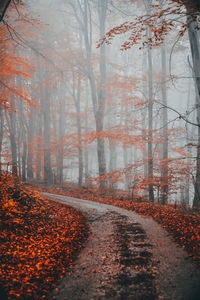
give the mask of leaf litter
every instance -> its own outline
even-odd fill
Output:
[[[72,263],[78,252],[83,246],[88,236],[88,227],[84,216],[76,210],[58,203],[53,203],[44,199],[36,192],[29,188],[25,188],[8,174],[3,174],[0,179],[0,225],[1,229],[0,236],[0,299],[45,299],[50,290],[55,286],[57,281],[64,276],[67,270],[71,268]]]

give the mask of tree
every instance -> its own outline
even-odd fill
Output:
[[[78,155],[79,165],[78,163],[79,169],[79,174],[78,185],[81,187],[83,184],[83,158],[82,139],[81,120],[81,113],[80,115],[81,109],[81,74],[78,74],[78,78],[77,79],[73,71],[73,98],[76,110],[76,120],[77,124],[78,142]],[[77,94],[75,91],[75,87],[77,84]]]
[[[168,111],[166,105],[167,107],[167,86],[166,86],[167,68],[166,47],[165,42],[165,40],[161,46],[161,59],[162,77],[163,79],[161,83],[161,90],[163,107],[162,110],[162,130],[164,141],[163,140],[162,153],[161,172],[162,184],[161,188],[162,196],[161,201],[162,205],[167,203],[168,195]],[[161,10],[163,5],[163,0],[159,0],[160,8]]]
[[[197,169],[195,183],[195,192],[193,206],[198,208],[200,205],[200,135],[200,32],[198,23],[198,19],[200,14],[200,4],[198,0],[174,0],[172,1],[168,0],[166,5],[161,11],[159,6],[155,1],[153,6],[154,10],[153,14],[149,11],[146,15],[137,17],[136,17],[134,22],[126,22],[121,25],[111,29],[100,41],[98,46],[101,46],[105,41],[108,45],[116,35],[120,35],[127,32],[131,32],[129,39],[121,46],[121,50],[126,50],[137,44],[141,44],[142,48],[148,45],[148,47],[160,46],[163,42],[166,36],[174,27],[174,23],[178,22],[181,24],[181,28],[179,32],[179,38],[184,35],[184,34],[188,28],[191,49],[197,96],[197,119],[198,133],[197,160],[196,159]],[[145,34],[145,28],[148,27],[151,34]],[[177,16],[172,19],[169,17],[170,15]],[[185,23],[185,16],[188,16]],[[162,194],[166,193],[166,191]]]
[[[149,200],[154,203],[154,199],[153,178],[153,72],[152,53],[149,45],[147,51],[148,71],[148,131],[148,177],[150,182],[149,187]],[[152,0],[151,1],[147,1],[145,0],[144,2],[147,14],[149,15],[151,14]],[[147,40],[151,39],[151,32],[148,26],[146,30]]]
[[[91,5],[90,1],[84,0],[81,4],[80,0],[77,0],[75,3],[70,1],[69,2],[73,10],[76,19],[80,27],[80,31],[82,32],[86,54],[86,73],[88,77],[90,85],[93,108],[96,126],[96,131],[99,132],[103,131],[104,125],[105,99],[106,100],[105,86],[106,74],[106,57],[105,46],[102,46],[100,50],[99,66],[100,70],[100,80],[99,84],[100,88],[97,91],[97,82],[95,76],[93,63],[92,50],[92,24]],[[105,23],[106,19],[107,11],[108,0],[97,0],[97,10],[99,22],[99,32],[100,36],[105,35]],[[102,139],[98,135],[97,140],[97,154],[98,160],[99,176],[104,176],[106,172],[106,163],[104,143]],[[105,188],[106,183],[104,180],[100,182],[100,188]]]
[[[195,194],[194,198],[193,207],[200,207],[200,31],[196,29],[198,28],[197,16],[193,17],[194,16],[188,16],[188,23],[189,29],[188,29],[191,48],[193,67],[193,72],[195,80],[196,94],[196,105],[197,115],[198,133],[198,141],[197,150],[196,169],[195,190]]]
[[[1,60],[1,81],[9,87],[0,89],[0,100],[1,108],[0,119],[2,154],[2,162],[6,163],[11,157],[12,151],[7,151],[10,157],[4,157],[9,140],[8,129],[4,110],[10,108],[7,114],[10,122],[11,105],[17,110],[12,112],[15,121],[18,173],[25,180],[28,174],[29,179],[40,180],[44,178],[47,183],[62,183],[65,179],[83,184],[83,178],[94,177],[98,179],[98,187],[103,188],[109,183],[111,188],[133,188],[135,198],[146,197],[148,192],[152,203],[156,197],[156,188],[162,204],[167,203],[166,194],[174,193],[182,185],[181,181],[187,172],[186,165],[176,163],[177,158],[171,148],[180,146],[178,141],[174,139],[170,124],[168,129],[166,90],[166,55],[164,46],[158,50],[151,51],[152,47],[161,45],[164,38],[173,27],[171,14],[184,12],[184,6],[172,1],[167,6],[165,0],[163,7],[153,6],[161,2],[159,0],[145,1],[148,11],[144,11],[143,15],[129,22],[126,16],[118,15],[123,24],[107,34],[106,40],[124,32],[131,37],[121,49],[127,49],[138,43],[139,47],[145,47],[143,64],[147,68],[141,68],[142,56],[136,48],[125,54],[128,59],[124,60],[125,53],[118,51],[120,42],[116,41],[109,52],[103,44],[98,50],[94,46],[97,38],[105,34],[107,26],[112,26],[113,18],[116,25],[116,14],[113,14],[111,1],[89,0],[65,0],[55,4],[54,14],[63,14],[63,19],[59,19],[57,26],[50,21],[48,26],[40,27],[40,32],[33,30],[37,37],[27,35],[26,42],[22,38],[25,32],[15,28],[10,32],[19,44],[29,44],[34,50],[28,51],[18,45],[19,53],[15,56],[13,50],[9,48],[10,42],[1,40],[2,45],[0,59],[8,53],[14,55],[11,63],[11,56],[6,55],[5,61]],[[19,81],[19,72],[6,67],[13,65],[22,72],[23,67],[18,68],[19,56],[26,57],[35,67],[33,79],[26,79],[25,83]],[[19,90],[23,92],[26,88],[38,104],[38,110],[20,99]],[[186,31],[185,20],[181,20],[180,36]],[[34,7],[47,4],[48,0],[34,1]],[[12,20],[6,19],[2,26],[5,30]],[[137,13],[142,11],[144,1],[140,1]],[[124,7],[128,2],[115,0]],[[109,162],[109,173],[106,173],[106,162]],[[10,97],[17,92],[18,97]],[[180,124],[183,125],[180,115]],[[16,60],[16,66],[12,63]],[[45,7],[45,18],[47,12]]]

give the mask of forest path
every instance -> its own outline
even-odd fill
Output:
[[[85,248],[81,252],[76,260],[72,269],[60,282],[57,288],[49,295],[49,300],[54,299],[58,300],[101,299],[121,299],[144,300],[156,299],[177,300],[200,300],[200,270],[197,269],[185,251],[181,248],[177,247],[175,243],[165,230],[151,218],[142,217],[135,213],[113,206],[86,200],[82,200],[65,196],[43,193],[47,199],[59,202],[77,208],[87,215],[91,233]]]

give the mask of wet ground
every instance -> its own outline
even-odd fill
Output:
[[[132,212],[112,206],[68,197],[49,194],[43,194],[49,199],[67,204],[77,208],[87,215],[91,231],[91,235],[86,246],[80,254],[72,269],[60,282],[57,287],[49,296],[49,300],[53,299],[60,300],[99,299],[121,299],[144,300],[158,299],[173,300],[200,300],[200,272],[192,262],[185,251],[176,245],[168,234],[163,228],[150,218],[144,218]]]

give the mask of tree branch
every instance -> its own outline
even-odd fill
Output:
[[[163,103],[158,102],[160,101],[155,100],[155,102],[168,109],[169,109],[177,114],[178,114],[179,118],[180,119],[181,119],[190,124],[194,126],[200,127],[200,124],[189,121],[185,116],[180,113],[175,109],[163,104]]]

